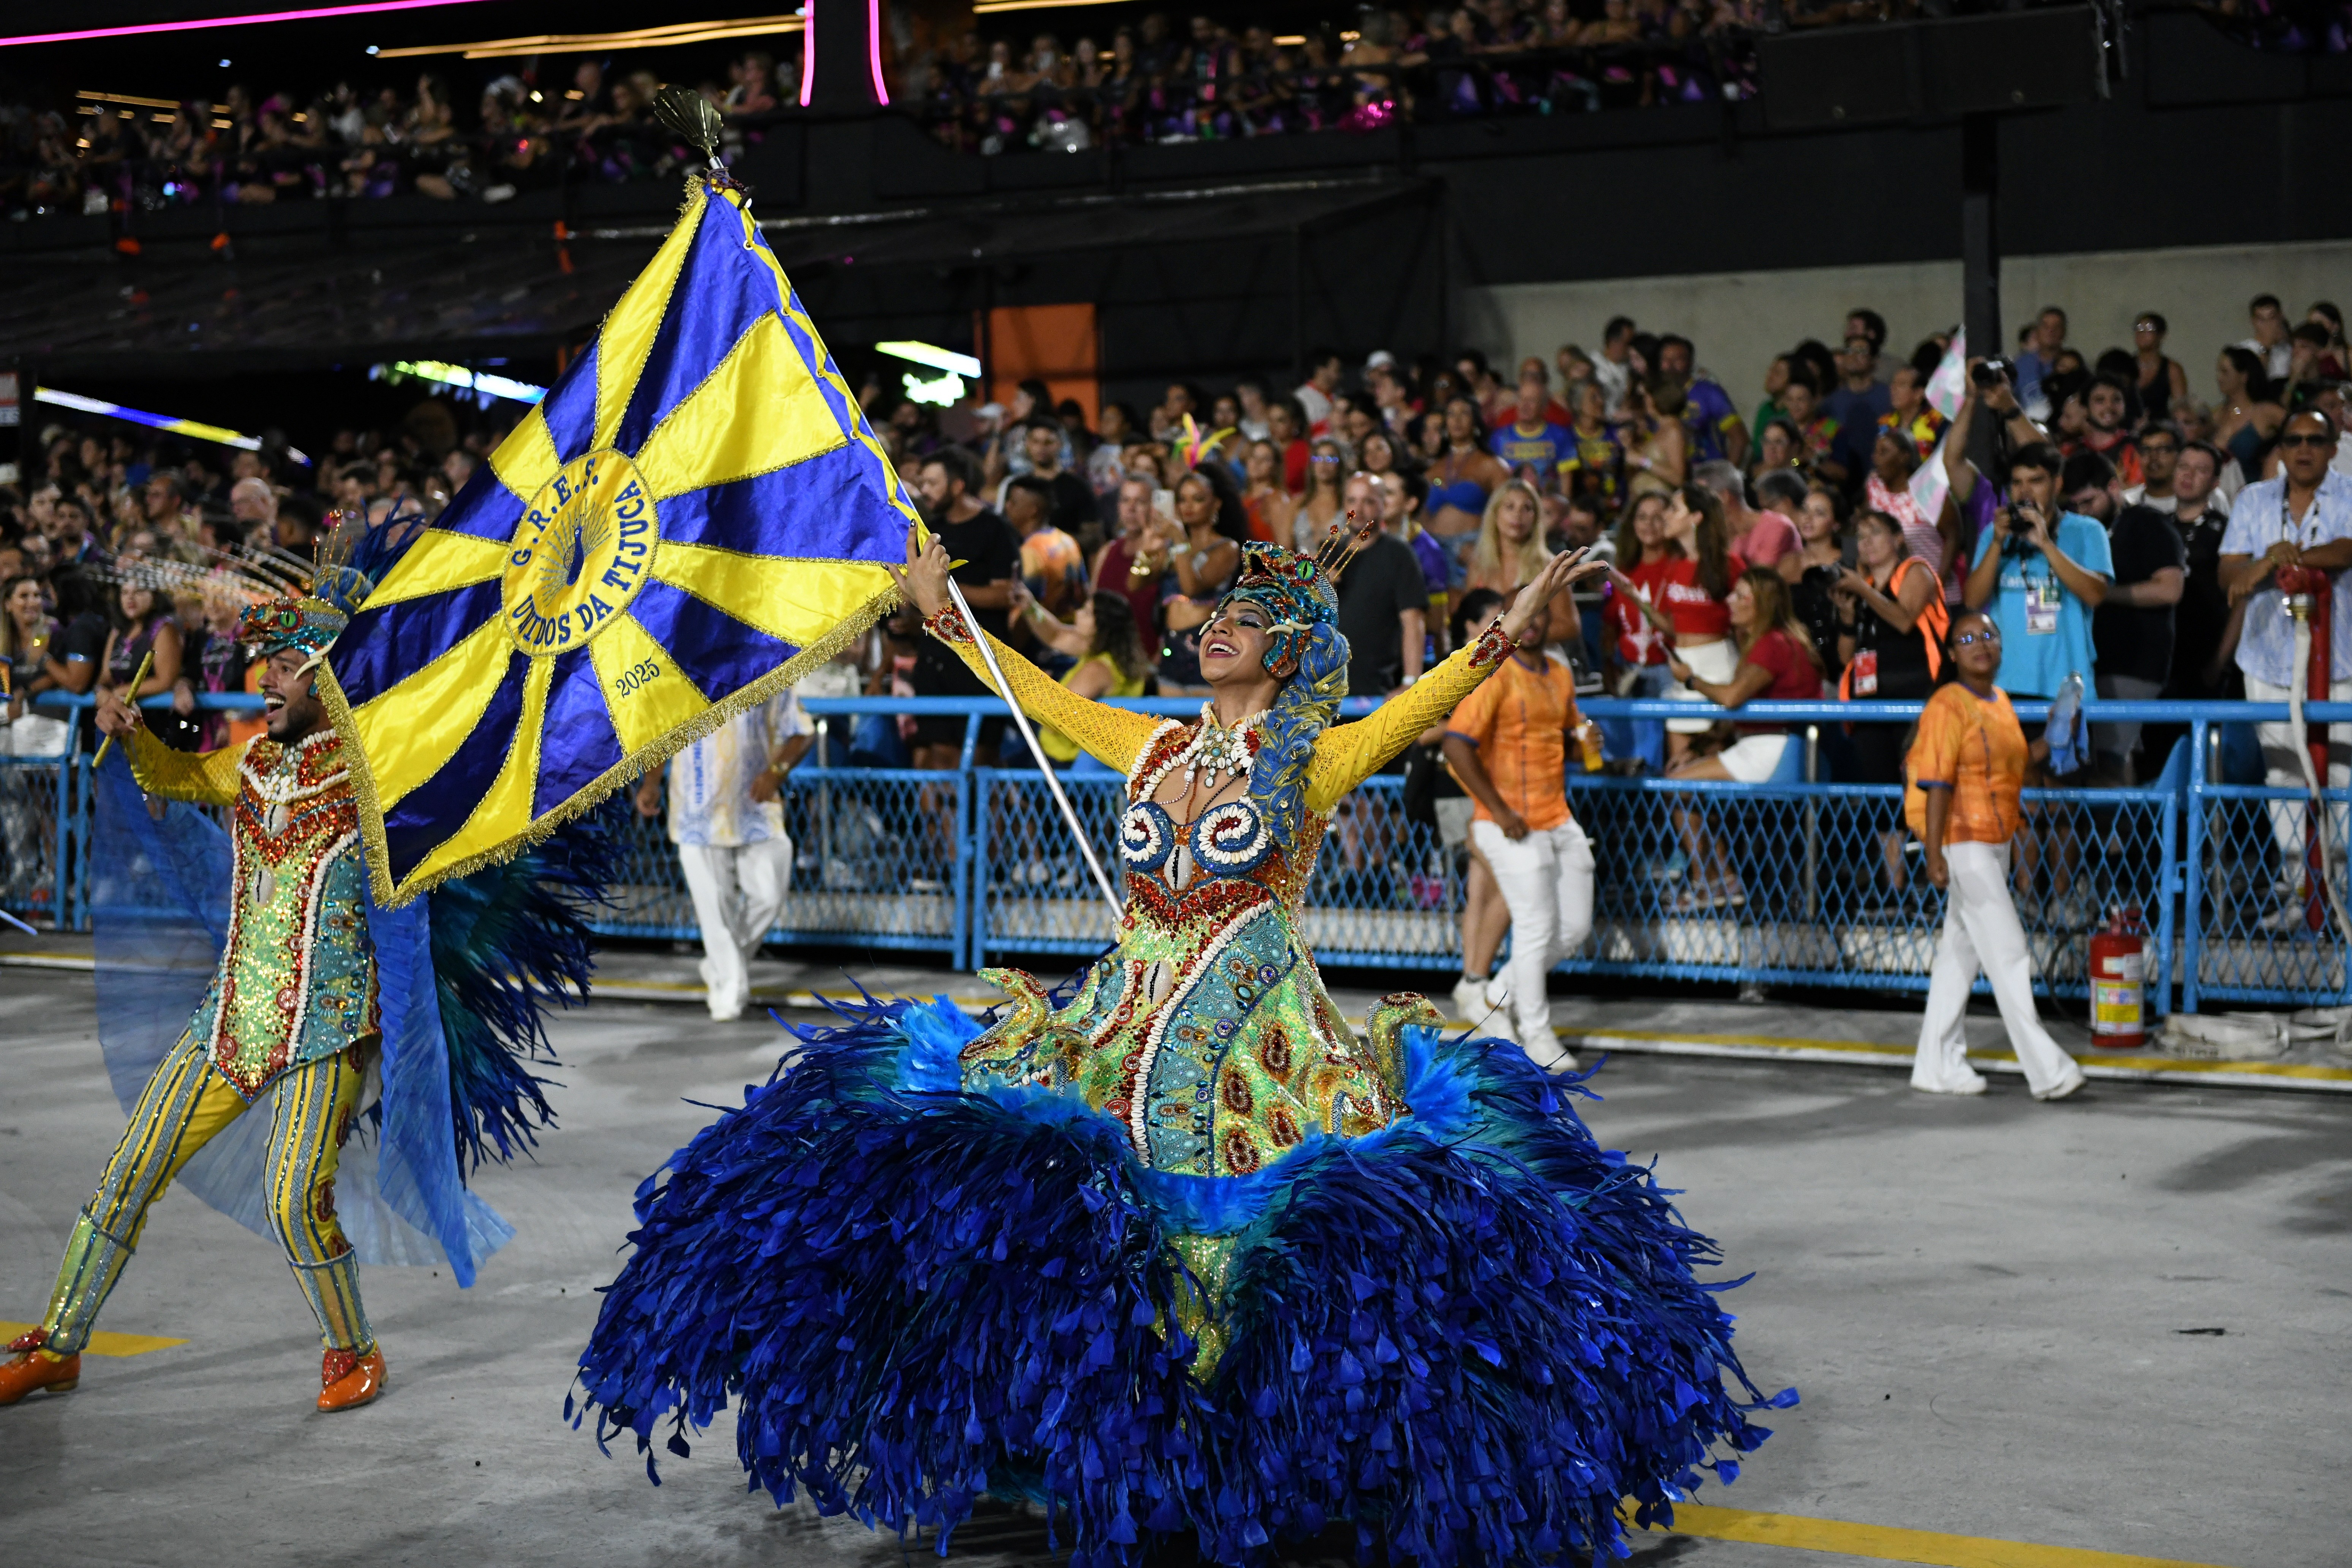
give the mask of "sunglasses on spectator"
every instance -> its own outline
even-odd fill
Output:
[[[2135,323],[2134,331],[2143,332],[2154,332],[2161,330],[2152,321],[2141,321]]]
[[[1340,460],[1336,455],[1311,455],[1307,460],[1311,463],[1323,464],[1336,464]]]
[[[1980,631],[1959,634],[1952,639],[1953,647],[1966,647],[1980,643],[1996,644],[2000,641],[2000,636],[1997,628],[1988,626]]]
[[[2298,434],[2279,437],[2276,444],[2281,447],[2330,447],[2336,444],[2336,438],[2332,435]]]

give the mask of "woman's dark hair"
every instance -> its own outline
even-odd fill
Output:
[[[1476,588],[1467,593],[1454,611],[1451,621],[1452,647],[1466,647],[1470,640],[1467,629],[1474,624],[1483,627],[1501,607],[1504,602],[1502,594],[1488,588]]]
[[[1151,672],[1153,660],[1144,646],[1131,603],[1122,593],[1096,592],[1090,601],[1095,619],[1095,631],[1088,655],[1108,655],[1127,680],[1135,680]]]
[[[1945,344],[1933,338],[1924,340],[1916,347],[1907,363],[1920,375],[1923,383],[1933,375],[1941,363],[1947,349]]]
[[[2234,344],[2222,349],[2221,355],[2245,379],[2246,395],[2250,401],[2265,402],[2273,400],[2275,389],[2267,371],[2266,361],[2252,351]]]
[[[1721,500],[1706,487],[1687,484],[1681,492],[1685,505],[1699,518],[1692,537],[1696,549],[1697,583],[1711,598],[1720,601],[1727,598],[1734,580],[1729,561],[1727,527]]]
[[[1212,461],[1179,475],[1171,489],[1181,489],[1186,479],[1197,479],[1208,486],[1216,499],[1217,510],[1213,529],[1220,535],[1239,543],[1246,542],[1251,539],[1245,509],[1236,483],[1222,463]]]

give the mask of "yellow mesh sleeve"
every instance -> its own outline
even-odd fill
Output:
[[[238,766],[246,747],[239,745],[201,753],[182,752],[166,746],[142,726],[121,742],[135,780],[144,793],[198,805],[227,805],[235,803],[240,789]]]
[[[1056,730],[1097,760],[1125,775],[1164,720],[1117,708],[1080,697],[1061,685],[992,635],[989,640],[1013,695],[1029,716]],[[995,686],[976,645],[969,640],[942,638],[992,691]]]
[[[1475,643],[1455,653],[1364,720],[1327,729],[1315,743],[1305,803],[1317,815],[1328,815],[1352,789],[1398,754],[1423,731],[1446,717],[1508,657],[1509,643],[1493,627]]]

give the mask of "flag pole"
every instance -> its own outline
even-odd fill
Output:
[[[947,579],[948,591],[971,630],[996,694],[1011,707],[1013,718],[1039,768],[1116,921],[1122,910],[1118,899],[1049,761],[1045,756],[1019,702],[1013,697],[985,634],[953,577]]]

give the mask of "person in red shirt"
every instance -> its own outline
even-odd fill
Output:
[[[1677,658],[1669,662],[1674,674],[1702,699],[1735,710],[1753,700],[1819,700],[1822,694],[1822,668],[1808,631],[1797,616],[1788,586],[1770,568],[1750,567],[1733,589],[1726,606],[1741,651],[1732,678],[1719,682],[1702,677]],[[1759,784],[1773,777],[1791,740],[1783,723],[1736,721],[1737,742],[1715,755],[1686,757],[1669,769],[1669,778],[1680,782],[1727,781]],[[1744,905],[1745,892],[1718,838],[1708,830],[1699,811],[1677,806],[1675,815],[1689,856],[1691,878],[1676,906],[1683,910]]]
[[[1482,1013],[1507,1005],[1514,1016],[1513,1036],[1532,1061],[1548,1069],[1574,1068],[1575,1057],[1561,1047],[1550,1025],[1545,978],[1553,965],[1580,950],[1591,932],[1595,860],[1589,842],[1563,797],[1568,737],[1579,723],[1572,674],[1564,661],[1547,653],[1551,606],[1538,605],[1510,657],[1486,683],[1459,705],[1447,723],[1442,749],[1456,778],[1475,803],[1470,831],[1510,911],[1514,940],[1507,991],[1498,997],[1484,975],[1465,974],[1455,992],[1457,1008],[1475,1027]]]
[[[1657,698],[1673,684],[1667,666],[1669,624],[1654,624],[1652,612],[1660,603],[1673,564],[1684,560],[1680,547],[1664,536],[1665,499],[1652,493],[1633,499],[1617,532],[1616,559],[1627,568],[1612,571],[1604,616],[1619,672],[1614,689],[1618,697]],[[1662,772],[1665,764],[1665,731],[1663,721],[1613,720],[1602,722],[1612,757],[1639,757],[1652,772]]]

